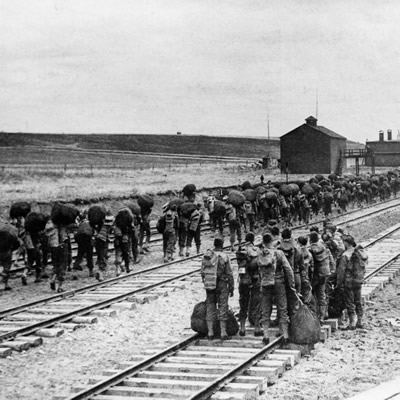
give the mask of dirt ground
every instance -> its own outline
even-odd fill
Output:
[[[194,305],[204,299],[204,292],[198,279],[186,281],[185,288],[177,290],[148,304],[140,305],[134,311],[121,311],[115,318],[100,318],[98,323],[54,339],[46,339],[44,345],[20,354],[13,353],[12,357],[0,360],[0,399],[46,400],[57,394],[68,394],[73,386],[87,383],[89,377],[101,374],[103,370],[115,367],[120,361],[125,361],[147,349],[166,345],[170,341],[180,340],[183,331],[190,326],[190,315]],[[263,398],[267,399],[314,399],[339,400],[388,380],[400,373],[400,330],[389,323],[387,319],[399,318],[400,292],[400,279],[398,278],[366,306],[366,330],[353,332],[341,331],[335,333],[326,344],[318,344],[311,357],[303,358],[301,363],[271,387]],[[352,227],[354,236],[361,241],[381,231],[400,219],[399,215],[391,213],[373,221]],[[19,294],[4,293],[0,299],[16,304],[40,295],[46,283],[37,286],[32,284],[19,290]],[[142,265],[161,260],[161,253],[156,252],[142,260]],[[238,296],[236,287],[235,295],[229,302],[235,311],[238,307]],[[79,285],[85,281],[80,279],[66,284]]]

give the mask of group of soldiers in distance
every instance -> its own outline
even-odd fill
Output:
[[[22,256],[24,264],[24,268],[21,278],[23,286],[28,284],[28,275],[35,273],[35,283],[40,282],[45,278],[49,278],[50,289],[60,292],[64,291],[63,284],[67,271],[82,271],[81,263],[85,257],[90,277],[94,277],[99,281],[103,281],[108,264],[110,242],[113,237],[115,256],[115,269],[117,277],[122,272],[130,273],[130,262],[137,263],[140,254],[148,253],[151,233],[150,226],[150,216],[154,202],[151,196],[143,195],[138,198],[138,203],[128,202],[118,211],[115,217],[101,204],[92,206],[87,210],[81,212],[73,205],[56,202],[52,208],[50,216],[40,212],[32,211],[28,202],[15,202],[10,209],[10,221],[6,223],[0,223],[0,267],[3,267],[0,275],[3,279],[5,290],[11,290],[9,283],[10,271],[13,264]],[[72,235],[78,246],[77,256],[73,262],[71,240]],[[52,264],[52,269],[49,277],[46,270],[50,256]],[[95,249],[97,258],[96,269],[93,260]]]

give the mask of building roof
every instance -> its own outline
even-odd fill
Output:
[[[323,126],[310,126],[313,128],[333,138],[342,139],[346,139],[345,137]],[[305,124],[303,124],[309,126],[311,125]]]

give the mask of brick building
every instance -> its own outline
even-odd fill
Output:
[[[372,158],[372,154],[374,158],[374,165],[377,166],[400,167],[400,138],[398,134],[397,140],[392,140],[392,131],[388,129],[387,134],[387,140],[385,141],[383,130],[379,132],[379,141],[368,141],[366,145],[369,151],[369,155],[366,159],[366,165],[371,166],[373,163]]]
[[[311,116],[306,119],[306,123],[289,132],[281,137],[280,145],[281,155],[281,169],[285,172],[287,167],[288,173],[315,174],[319,173],[326,174],[337,172],[341,173],[343,166],[343,158],[346,148],[346,138],[324,127],[317,124],[317,119]]]

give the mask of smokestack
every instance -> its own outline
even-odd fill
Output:
[[[384,132],[385,131],[381,130],[379,132],[379,141],[384,141]]]
[[[390,141],[392,140],[392,131],[393,130],[389,129],[387,131],[387,140]]]

